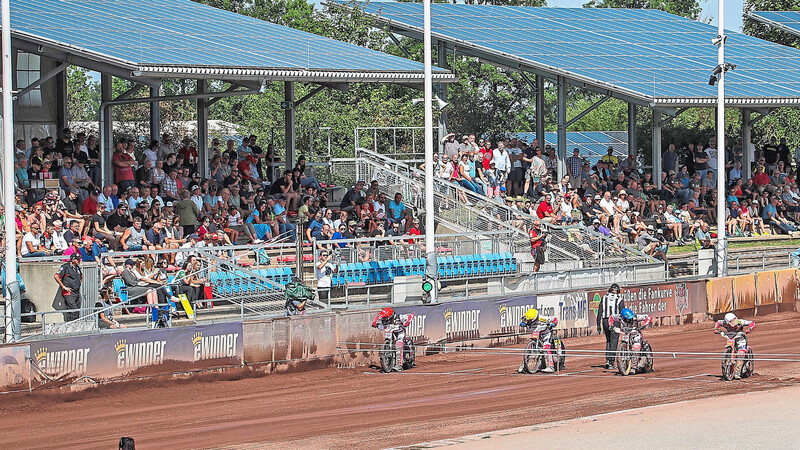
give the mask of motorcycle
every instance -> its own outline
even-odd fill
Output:
[[[726,339],[726,345],[721,366],[722,370],[722,376],[725,381],[731,381],[734,377],[736,359],[741,357],[737,353],[736,340],[745,337],[745,332],[731,332],[720,330],[719,334]],[[741,372],[741,378],[746,378],[752,376],[754,369],[754,361],[752,349],[748,345],[745,356]]]
[[[634,373],[647,373],[653,370],[653,354],[652,349],[648,341],[642,338],[640,327],[619,326],[615,324],[614,331],[619,334],[619,342],[615,362],[619,373],[624,376]],[[633,346],[636,341],[641,341],[640,351],[634,350]]]
[[[396,366],[396,351],[397,333],[393,331],[385,331],[385,340],[382,348],[380,360],[382,371],[388,373]],[[415,350],[413,342],[411,338],[405,337],[403,341],[403,369],[406,370],[415,366]]]
[[[546,333],[543,333],[538,330],[534,330],[523,354],[523,372],[531,374],[544,369],[547,365],[546,356],[543,346],[543,338]],[[553,358],[554,368],[557,371],[565,368],[565,347],[563,341],[557,336],[557,332],[553,328],[552,333],[553,344],[551,351],[554,352]]]

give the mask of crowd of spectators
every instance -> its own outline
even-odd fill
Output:
[[[644,170],[635,156],[617,157],[612,148],[595,162],[591,162],[575,148],[565,162],[566,173],[560,173],[555,149],[549,144],[541,146],[537,140],[529,143],[522,139],[508,138],[495,142],[465,134],[460,142],[452,132],[442,140],[443,153],[434,155],[434,173],[443,179],[461,185],[464,189],[491,197],[511,208],[522,211],[543,222],[561,225],[578,225],[593,229],[620,242],[634,244],[649,254],[664,258],[670,243],[694,245],[699,248],[713,246],[714,233],[709,232],[710,227],[718,225],[717,210],[717,160],[725,157],[726,217],[721,220],[730,236],[757,236],[772,232],[791,233],[800,228],[800,198],[796,178],[800,149],[792,153],[784,140],[772,139],[759,150],[753,145],[744,147],[741,139],[728,141],[721,154],[713,136],[706,142],[669,144],[660,161],[662,176],[660,189],[651,170]],[[745,150],[749,152],[753,176],[745,180],[742,163]],[[519,226],[532,230],[534,224],[521,222]],[[502,220],[514,221],[514,217],[497,216]],[[463,202],[470,200],[459,193]]]
[[[307,176],[305,157],[300,156],[292,170],[281,171],[283,164],[271,144],[264,150],[258,145],[256,136],[245,137],[240,143],[229,139],[223,147],[217,138],[210,143],[208,177],[200,176],[201,163],[194,141],[188,136],[175,146],[167,133],[140,152],[132,139],[117,141],[111,155],[112,177],[104,186],[100,181],[100,159],[97,138],[80,133],[74,139],[70,129],[64,129],[61,138],[32,139],[28,148],[25,141],[17,141],[15,163],[17,244],[18,256],[28,258],[80,253],[84,261],[96,261],[101,264],[106,284],[119,276],[128,287],[151,303],[164,299],[164,291],[151,289],[166,280],[166,272],[183,271],[185,292],[190,299],[201,300],[204,294],[200,287],[206,280],[190,276],[200,269],[190,250],[194,247],[257,244],[267,241],[323,240],[420,234],[420,223],[402,201],[402,193],[384,193],[374,181],[367,187],[363,181],[348,189],[340,204],[329,205],[327,189],[315,177]],[[114,252],[154,252],[133,258],[113,258]],[[189,249],[183,252],[160,253],[156,250]],[[43,184],[42,180],[57,180],[58,187]]]

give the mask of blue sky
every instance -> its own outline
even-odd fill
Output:
[[[725,0],[725,25],[726,29],[739,32],[741,31],[742,22],[743,0]],[[718,13],[718,0],[700,0],[700,4],[702,8],[701,20],[705,21],[710,18],[713,25],[717,24],[716,18]],[[548,0],[547,5],[553,7],[581,7],[587,0]]]

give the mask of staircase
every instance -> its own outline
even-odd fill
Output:
[[[465,232],[500,230],[512,230],[517,237],[512,251],[521,263],[523,271],[532,269],[529,238],[524,230],[537,219],[521,211],[442,179],[434,177],[436,220],[456,231]],[[549,233],[547,244],[547,262],[542,266],[541,271],[557,271],[580,268],[618,266],[623,268],[641,264],[656,265],[660,263],[634,248],[617,242],[586,228],[556,226],[543,223],[541,227]],[[361,178],[378,179],[382,186],[400,187],[405,199],[413,199],[413,204],[420,210],[424,209],[424,173],[401,162],[365,149],[358,149],[356,153],[356,175]]]

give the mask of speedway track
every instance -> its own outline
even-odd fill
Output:
[[[623,377],[601,367],[602,358],[567,358],[567,369],[558,375],[516,375],[520,356],[501,354],[460,352],[418,358],[418,367],[402,373],[382,374],[374,368],[330,369],[243,379],[235,374],[202,376],[191,380],[167,380],[155,379],[105,385],[93,390],[66,394],[53,392],[5,395],[0,407],[3,419],[0,436],[4,448],[109,448],[115,446],[120,436],[133,436],[140,448],[259,447],[278,444],[282,447],[371,448],[407,445],[652,405],[745,392],[765,390],[800,384],[800,361],[756,361],[754,377],[736,382],[720,381],[720,360],[656,359],[653,373]],[[755,353],[800,354],[800,313],[791,312],[758,317],[755,332],[748,338]],[[643,331],[655,351],[721,352],[725,341],[711,332],[711,322],[674,327],[662,327]],[[604,349],[601,336],[565,339],[567,349]]]

